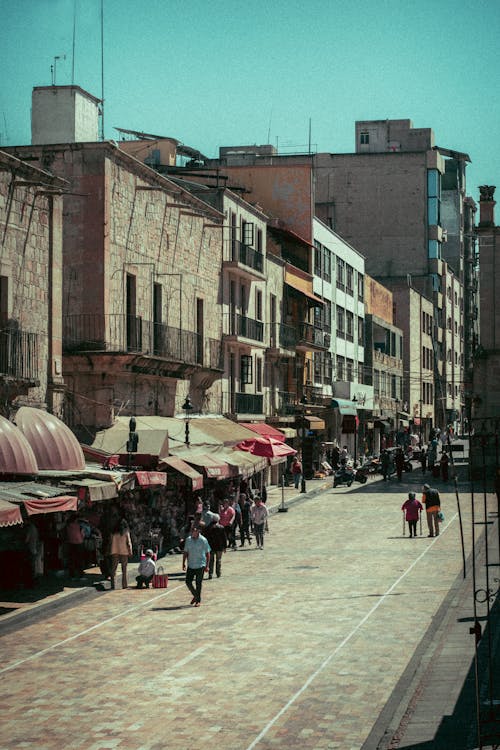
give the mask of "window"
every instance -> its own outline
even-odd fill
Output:
[[[262,253],[263,251],[263,234],[262,229],[257,229],[257,246],[256,248],[258,252]]]
[[[322,383],[323,366],[323,362],[322,353],[318,352],[314,352],[314,382],[318,383]]]
[[[340,381],[344,380],[344,372],[345,362],[344,357],[338,355],[336,361],[337,371],[336,378],[339,382]]]
[[[358,300],[360,301],[364,301],[364,275],[358,272]]]
[[[256,290],[256,318],[258,321],[262,321],[262,291],[260,290]]]
[[[346,361],[346,380],[349,382],[353,382],[354,368],[354,363],[352,359],[347,358]]]
[[[441,244],[436,240],[428,240],[428,259],[441,259]]]
[[[327,384],[331,384],[333,376],[333,367],[332,356],[331,352],[324,352],[324,382]]]
[[[331,251],[327,248],[323,246],[323,276],[324,280],[330,282],[331,280]]]
[[[349,342],[354,340],[354,314],[350,311],[346,311],[346,338]]]
[[[314,256],[314,274],[320,278],[322,274],[322,246],[319,242],[315,240],[314,245],[315,245]]]
[[[258,357],[257,359],[256,357],[256,391],[261,393],[262,389],[262,358]]]
[[[364,320],[362,317],[358,317],[358,345],[360,346],[364,346]]]
[[[353,282],[354,270],[348,263],[346,266],[346,291],[351,295],[353,295]]]
[[[249,355],[241,355],[240,360],[240,379],[242,384],[250,384],[253,382],[252,361],[252,357]]]
[[[253,246],[254,240],[254,224],[251,222],[247,222],[243,219],[241,224],[242,230],[242,243],[247,246]]]
[[[337,306],[337,336],[343,338],[345,337],[345,310],[341,307]]]
[[[358,362],[358,383],[362,384],[365,382],[364,377],[364,363],[362,362]]]
[[[369,143],[369,132],[367,131],[361,131],[360,134],[360,144],[363,145],[368,145]]]
[[[345,288],[345,263],[343,259],[337,257],[337,280],[336,284],[337,288],[344,290]]]
[[[441,199],[441,176],[438,170],[432,169],[427,172],[428,219],[428,225],[440,225],[441,223],[440,211]]]

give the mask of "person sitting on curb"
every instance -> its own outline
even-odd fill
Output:
[[[140,562],[138,568],[138,575],[136,576],[137,588],[140,589],[144,586],[148,589],[156,570],[156,564],[154,558],[154,554],[153,550],[149,549],[145,553],[145,557]]]

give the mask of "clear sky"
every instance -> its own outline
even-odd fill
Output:
[[[273,143],[284,153],[308,150],[310,122],[312,150],[335,152],[354,152],[354,122],[363,119],[411,119],[415,127],[432,127],[439,146],[469,153],[473,164],[468,168],[467,192],[477,201],[479,184],[500,185],[500,0],[490,0],[258,0],[104,0],[104,137],[118,139],[114,126],[173,137],[209,156],[217,156],[219,146]],[[0,146],[30,143],[31,88],[52,83],[51,67],[56,56],[56,85],[76,84],[99,98],[101,94],[101,0],[0,0]]]

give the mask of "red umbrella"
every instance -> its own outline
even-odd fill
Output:
[[[266,437],[262,436],[244,440],[236,445],[238,449],[250,452],[254,455],[262,456],[268,458],[283,457],[296,454],[297,451],[284,443],[271,437]]]

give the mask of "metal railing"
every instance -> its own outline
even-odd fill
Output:
[[[39,338],[38,334],[25,332],[11,328],[0,329],[0,376],[4,376],[31,381],[39,379],[38,365],[39,357]]]
[[[246,266],[260,273],[263,273],[264,263],[264,257],[262,253],[247,245],[237,240],[230,240],[229,248],[230,260],[241,263]]]
[[[258,394],[236,393],[234,401],[234,411],[238,414],[263,414],[263,394]]]
[[[325,344],[324,332],[321,328],[308,323],[303,322],[299,324],[299,341],[303,342],[324,348]]]
[[[264,338],[264,325],[262,321],[255,320],[236,313],[231,314],[231,335],[238,336],[242,336],[257,341],[262,342]]]
[[[222,368],[222,349],[220,340],[205,338],[195,332],[145,320],[139,316],[88,314],[66,316],[63,321],[63,347],[65,352],[94,351],[137,353],[217,369]]]
[[[277,402],[274,411],[274,416],[292,416],[296,414],[299,407],[299,402],[296,393],[279,391],[277,395]]]

